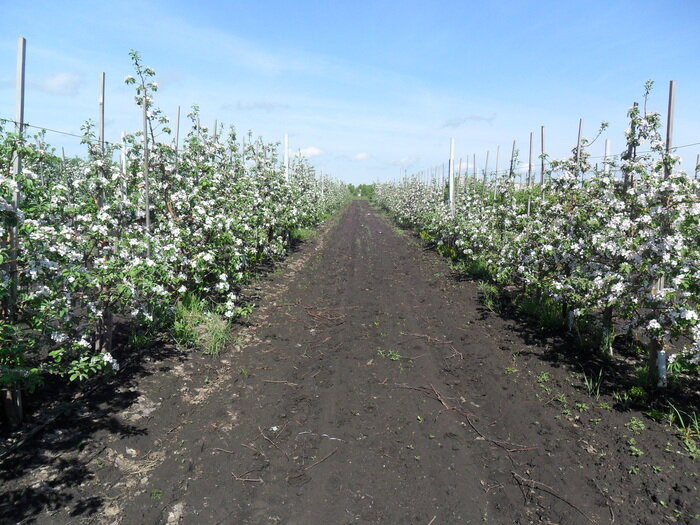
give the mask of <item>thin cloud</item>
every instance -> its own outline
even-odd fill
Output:
[[[62,96],[73,97],[78,95],[82,80],[80,76],[72,73],[62,72],[50,76],[38,79],[30,79],[27,83],[28,87],[34,89],[47,93]]]
[[[352,160],[357,161],[361,161],[369,159],[372,156],[368,153],[364,152],[362,152],[355,154],[352,158]]]
[[[319,156],[323,154],[325,152],[319,148],[314,146],[310,146],[310,147],[300,149],[299,151],[299,155],[306,158],[310,158],[315,156]]]
[[[273,102],[262,101],[248,102],[242,102],[240,101],[235,104],[225,104],[221,106],[223,110],[253,111],[265,111],[269,112],[288,109],[289,105]]]
[[[496,117],[495,113],[489,117],[481,115],[474,114],[470,114],[470,115],[455,117],[449,119],[445,121],[442,127],[445,128],[455,128],[460,126],[468,122],[485,122],[491,124]]]
[[[414,165],[419,161],[418,157],[412,156],[406,156],[398,159],[392,162],[392,165],[395,165],[403,167],[409,167]]]

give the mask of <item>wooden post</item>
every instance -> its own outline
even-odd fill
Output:
[[[498,184],[498,171],[499,163],[500,145],[497,146],[497,147],[495,163],[494,182],[493,197],[495,200]]]
[[[26,39],[20,36],[18,39],[16,81],[16,105],[15,130],[20,138],[20,143],[23,142],[24,120],[25,85]],[[18,282],[19,275],[17,261],[19,244],[18,229],[16,225],[11,228],[10,235],[10,281],[9,316],[11,321],[15,321],[17,312]],[[19,185],[18,178],[22,170],[22,161],[20,151],[14,154],[12,174],[17,184],[13,196],[13,213],[18,213],[21,200],[21,189]]]
[[[633,174],[625,172],[624,177],[623,188],[623,192],[625,194],[629,187],[634,183]],[[634,160],[636,156],[636,147],[630,144],[628,147],[626,158],[628,160]],[[635,131],[634,121],[631,124],[631,133],[634,134],[636,130]],[[638,108],[638,102],[634,102],[633,107],[634,109]]]
[[[487,149],[485,164],[483,179],[483,184],[485,188],[487,183],[488,169],[489,155],[490,151],[488,150]]]
[[[113,335],[113,314],[111,308],[108,306],[104,308],[102,316],[102,329],[99,335],[100,349],[104,352],[110,353],[112,349]],[[105,147],[105,121],[104,117],[105,111],[105,72],[100,73],[99,106],[98,142],[101,156],[101,161],[104,161]],[[106,196],[104,187],[100,187],[98,199],[98,208],[104,207],[105,196]],[[103,176],[105,175],[104,163],[100,170]]]
[[[698,179],[698,177],[700,170],[700,154],[698,154],[696,158],[696,162],[695,173],[694,175],[695,179]]]
[[[672,138],[674,117],[675,95],[675,81],[671,80],[669,87],[669,100],[668,104],[667,127],[665,151],[667,155],[671,155],[672,143]],[[665,276],[661,275],[657,282],[657,291],[662,292],[665,287]],[[668,162],[664,162],[664,179],[667,179],[670,175],[670,165]]]
[[[100,79],[99,95],[98,104],[99,104],[98,111],[98,142],[101,155],[104,156],[105,150],[104,126],[105,126],[104,118],[105,106],[105,72],[100,72]],[[98,196],[98,207],[100,208],[103,206],[105,197],[104,188],[102,188],[100,183],[100,188]],[[104,177],[104,168],[100,169]]]
[[[145,225],[147,236],[147,257],[150,257],[150,214],[149,161],[148,138],[148,95],[146,90],[144,88],[143,97],[143,160],[144,188],[145,196]]]
[[[474,153],[472,158],[473,164],[473,178],[476,179],[477,175],[476,158],[476,154]]]
[[[179,145],[180,123],[180,111],[181,109],[179,105],[177,106],[176,115],[175,142],[174,147],[175,164],[174,169],[175,174],[179,173]]]
[[[455,212],[455,196],[454,163],[454,136],[450,140],[450,144],[449,165],[448,169],[449,185],[449,197],[450,211],[453,216]]]
[[[576,150],[575,158],[576,168],[576,175],[578,178],[579,168],[579,163],[581,155],[581,142],[582,136],[583,118],[581,118],[579,122],[578,134]]]
[[[104,153],[104,147],[105,143],[104,134],[104,128],[105,124],[104,120],[105,110],[105,72],[101,72],[100,75],[99,102],[98,129],[98,140],[101,152]]]
[[[516,140],[513,141],[513,142],[511,158],[510,162],[509,175],[509,182],[511,182],[511,179],[514,179],[514,164],[515,158],[516,144]]]
[[[19,36],[17,52],[16,105],[15,130],[18,135],[21,143],[23,142],[24,118],[25,74],[26,50],[26,40]],[[10,261],[9,265],[10,277],[10,284],[8,310],[8,316],[11,323],[17,320],[18,281],[19,275],[17,261],[19,250],[18,228],[15,224],[11,229],[9,238],[10,250]],[[21,389],[15,385],[10,385],[2,390],[2,403],[9,425],[13,429],[17,428],[22,424],[23,416]],[[18,213],[21,200],[21,190],[18,179],[22,169],[21,153],[17,151],[14,156],[12,170],[13,177],[17,183],[13,196],[12,208],[14,213]]]
[[[541,172],[540,183],[542,187],[544,187],[545,177],[545,157],[544,159],[545,151],[545,128],[543,124],[541,127]]]
[[[125,179],[127,170],[126,161],[126,133],[121,131],[121,140],[120,163],[120,167],[122,175]]]
[[[667,122],[666,145],[666,151],[667,155],[670,155],[672,147],[672,139],[674,119],[675,97],[675,81],[671,79],[669,86],[669,92],[668,111]],[[667,161],[664,168],[664,178],[668,178],[670,175],[670,166]]]
[[[527,190],[530,189],[532,176],[532,159],[533,137],[533,132],[530,132],[529,139],[529,148],[528,165],[528,169],[526,185]],[[527,212],[528,217],[531,212],[531,195],[528,191]]]
[[[284,153],[283,151],[284,158],[284,169],[285,181],[289,182],[289,147],[288,134],[284,133]]]
[[[526,184],[527,188],[530,188],[532,181],[532,161],[533,139],[533,132],[530,132],[529,139],[529,148],[528,167],[528,171],[527,180]]]
[[[123,193],[123,197],[127,195],[127,170],[128,172],[127,154],[126,133],[122,131],[120,136],[121,136],[120,166],[122,176],[120,188]],[[119,209],[121,213],[123,209],[122,199],[120,199]]]

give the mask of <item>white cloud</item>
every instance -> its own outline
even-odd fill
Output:
[[[403,167],[409,167],[414,165],[418,163],[419,159],[418,157],[412,156],[406,156],[394,161],[392,164],[397,165]]]
[[[497,115],[493,114],[489,117],[487,117],[482,115],[472,114],[471,115],[461,116],[451,118],[445,121],[442,127],[445,128],[455,128],[460,126],[464,124],[469,121],[476,122],[485,122],[491,124]]]
[[[60,72],[44,78],[27,80],[28,87],[51,94],[73,97],[77,95],[82,81],[81,77],[76,74],[65,72]]]
[[[316,156],[322,155],[324,152],[319,148],[314,146],[310,146],[310,147],[300,149],[299,154],[303,157],[310,158]]]
[[[371,157],[372,156],[368,153],[364,152],[362,152],[355,154],[352,158],[352,160],[357,161],[362,161],[367,159]]]

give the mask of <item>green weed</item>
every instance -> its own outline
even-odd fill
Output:
[[[633,432],[638,433],[646,429],[645,424],[638,418],[632,417],[629,422],[625,424],[625,428],[626,427]]]
[[[629,438],[627,442],[629,452],[632,456],[637,457],[644,455],[644,451],[641,450],[637,445],[636,439],[634,438]]]
[[[401,355],[395,350],[392,349],[386,350],[379,348],[377,351],[377,353],[380,357],[388,359],[392,361],[397,361],[401,359]]]
[[[490,311],[494,313],[498,312],[500,304],[499,289],[493,284],[484,281],[480,281],[477,286],[482,295],[482,301],[485,307]]]
[[[180,346],[188,348],[196,348],[207,354],[218,355],[230,341],[230,326],[228,321],[221,315],[210,310],[208,304],[197,296],[187,295],[176,305],[175,318],[173,326],[173,336],[176,343]]]
[[[583,380],[587,390],[588,394],[593,397],[597,400],[600,398],[600,391],[603,379],[603,371],[604,370],[600,369],[597,376],[593,375],[588,375],[583,371]]]

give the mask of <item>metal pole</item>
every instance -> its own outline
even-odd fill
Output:
[[[606,138],[605,142],[604,161],[604,173],[607,174],[610,172],[610,168],[608,159],[610,154],[610,140]]]
[[[509,179],[514,178],[514,164],[515,156],[516,144],[516,140],[513,141],[513,142],[511,158],[509,172]]]
[[[474,152],[473,157],[473,178],[476,179],[477,173],[476,160],[476,156]]]
[[[450,144],[449,165],[448,169],[449,183],[449,195],[450,211],[454,216],[455,210],[454,172],[454,136],[450,140]]]
[[[698,179],[698,177],[700,170],[700,154],[698,154],[696,158],[695,177],[695,179]]]

